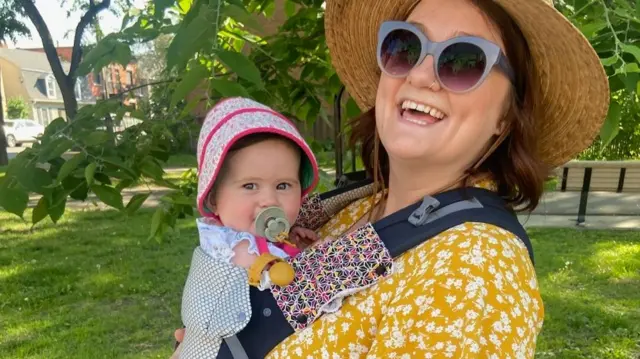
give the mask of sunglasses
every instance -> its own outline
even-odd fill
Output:
[[[452,92],[461,93],[471,91],[480,85],[495,65],[515,84],[514,73],[505,56],[498,45],[482,38],[471,36],[455,37],[442,42],[434,42],[429,40],[420,29],[409,23],[401,21],[388,21],[381,24],[378,35],[377,58],[380,69],[386,74],[392,77],[406,77],[410,71],[421,63],[429,55],[433,56],[436,77],[441,86]]]

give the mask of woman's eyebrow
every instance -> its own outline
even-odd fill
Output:
[[[459,36],[471,36],[480,37],[480,36],[476,34],[472,34],[461,30],[455,29],[448,38],[451,38]],[[421,23],[412,21],[408,21],[408,23],[413,25],[417,27],[420,31],[428,37],[429,37],[428,31],[427,30],[425,26]]]

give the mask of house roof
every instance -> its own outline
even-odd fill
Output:
[[[0,48],[0,56],[10,61],[23,70],[27,69],[40,71],[42,72],[51,73],[51,68],[45,53],[25,50],[13,49]],[[71,64],[63,60],[61,63],[65,72],[68,72],[70,65]]]
[[[55,97],[50,99],[47,95],[46,86],[46,80],[49,75],[53,76],[46,54],[40,52],[17,49],[10,49],[0,48],[0,57],[4,58],[20,68],[24,85],[31,100],[43,102],[63,103],[63,98],[60,89],[55,81]],[[64,71],[68,72],[71,63],[64,61],[60,61]],[[83,94],[83,100],[79,103],[94,102],[94,99],[85,98],[86,94]],[[86,79],[79,79],[79,81],[86,81]]]

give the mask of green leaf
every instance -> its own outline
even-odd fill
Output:
[[[135,178],[137,177],[136,173],[117,157],[108,156],[102,157],[103,162],[117,167],[126,172],[130,177]]]
[[[639,18],[640,18],[640,0],[636,0],[636,17]]]
[[[134,214],[143,204],[150,195],[152,193],[148,192],[150,193],[137,194],[133,195],[126,207],[126,212],[130,215]]]
[[[619,131],[619,127],[621,111],[621,107],[619,103],[615,101],[611,101],[606,120],[602,127],[600,131],[600,137],[603,143],[603,148],[607,147],[611,141],[615,138]]]
[[[230,4],[223,9],[223,14],[246,26],[255,31],[260,33],[264,33],[265,31],[261,24],[257,20],[254,14],[247,12],[246,9],[235,4]]]
[[[163,208],[161,207],[157,209],[152,217],[150,234],[149,239],[155,238],[160,229],[163,222],[165,216],[165,212]]]
[[[243,54],[238,52],[220,50],[216,52],[216,54],[219,60],[228,68],[239,76],[255,84],[261,88],[264,88],[264,84],[262,81],[260,72],[256,65]]]
[[[131,62],[132,57],[132,53],[130,48],[128,44],[125,44],[121,42],[117,42],[113,49],[112,62],[118,63],[125,67]]]
[[[107,186],[103,185],[94,185],[90,188],[102,202],[111,207],[115,208],[119,210],[123,210],[124,208],[122,195],[117,190],[112,187]]]
[[[88,74],[92,71],[98,71],[111,62],[114,50],[118,43],[117,34],[109,34],[99,41],[93,49],[83,56],[83,58],[77,70],[77,74],[80,76],[84,76]]]
[[[286,0],[285,3],[285,12],[287,16],[289,18],[295,15],[296,11],[296,5],[293,1],[289,0]]]
[[[602,62],[603,66],[609,66],[613,65],[618,61],[618,57],[614,55],[614,56],[609,57],[607,58],[601,59],[601,64]]]
[[[64,163],[61,167],[57,177],[57,181],[60,182],[65,179],[68,175],[76,169],[85,158],[85,154],[81,152],[75,155]]]
[[[640,62],[640,48],[634,45],[632,45],[624,43],[620,43],[620,46],[623,51],[633,55],[636,59],[636,61]]]
[[[151,157],[146,157],[141,164],[140,169],[142,173],[146,176],[155,180],[161,180],[163,176],[164,171],[160,165]]]
[[[57,223],[60,218],[61,218],[65,211],[68,193],[67,191],[60,187],[57,187],[53,192],[49,198],[48,209],[49,215],[53,222]]]
[[[87,136],[84,138],[83,143],[87,146],[95,146],[100,145],[110,140],[111,139],[111,135],[107,132],[105,131],[99,130],[91,133]]]
[[[89,186],[93,185],[94,181],[94,177],[97,167],[97,163],[93,162],[92,161],[85,169],[85,177],[86,181]]]
[[[154,12],[154,16],[157,18],[161,18],[164,16],[164,12],[165,10],[173,5],[175,1],[173,0],[154,0],[153,2],[155,7]]]
[[[212,25],[216,17],[215,12],[206,7],[199,9],[196,17],[188,23],[184,21],[171,42],[167,51],[167,70],[171,70],[172,68],[186,64],[188,60],[192,58],[195,53],[211,41],[217,39],[217,29]]]
[[[361,114],[361,110],[360,109],[353,98],[349,98],[346,105],[346,112],[347,118],[351,119],[356,117]]]
[[[587,23],[579,27],[579,28],[584,35],[588,38],[592,37],[595,33],[601,30],[607,26],[607,22],[599,19],[592,22]]]
[[[39,159],[44,162],[54,159],[61,156],[73,147],[74,143],[71,139],[65,138],[59,138],[52,141],[47,144],[39,149]]]
[[[0,187],[0,207],[4,208],[8,212],[16,215],[22,218],[27,207],[29,199],[28,193],[24,190],[20,188],[16,187],[12,188],[8,188],[4,187]]]
[[[47,140],[54,140],[50,137],[64,130],[68,124],[63,118],[57,118],[46,126],[43,136],[43,143],[48,142],[50,142]]]
[[[20,184],[28,191],[38,193],[43,195],[50,192],[50,188],[49,187],[52,183],[52,179],[47,171],[43,170],[42,168],[38,168],[33,164],[28,164],[27,166],[19,168],[16,176]]]
[[[635,63],[629,63],[625,64],[624,69],[625,72],[640,72],[640,68],[637,63],[633,62]]]
[[[44,197],[45,196],[41,197],[33,211],[32,216],[32,224],[35,225],[44,219],[48,216],[48,207],[46,198]]]
[[[206,67],[200,64],[196,64],[183,76],[175,90],[172,96],[171,103],[171,107],[175,107],[178,102],[186,98],[186,96],[192,92],[202,81],[208,77],[209,71]]]
[[[225,97],[250,97],[250,95],[244,87],[237,83],[224,79],[210,79],[210,86],[218,92]]]
[[[183,14],[184,14],[188,13],[192,5],[193,0],[178,0],[178,6],[182,13]]]

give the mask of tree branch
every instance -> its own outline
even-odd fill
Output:
[[[124,95],[130,92],[132,92],[138,89],[151,86],[162,84],[169,83],[175,80],[174,78],[166,80],[161,80],[154,82],[152,82],[141,85],[134,87],[132,87],[120,92],[118,95],[121,99]]]
[[[22,7],[27,15],[30,19],[38,32],[42,41],[44,50],[51,67],[52,71],[58,82],[67,82],[67,76],[64,72],[49,30],[43,18],[32,0],[18,0],[18,2]]]
[[[96,5],[94,0],[89,0],[89,8],[85,14],[81,18],[75,30],[74,42],[69,73],[69,79],[75,78],[76,71],[82,59],[82,51],[81,44],[82,36],[87,26],[96,16],[99,12],[106,9],[110,6],[111,0],[104,0],[100,3]]]

